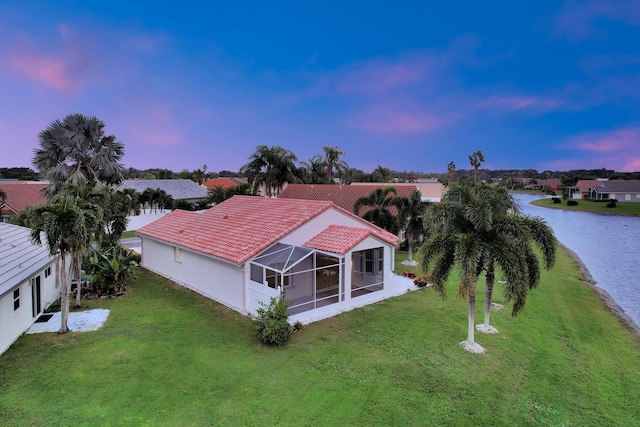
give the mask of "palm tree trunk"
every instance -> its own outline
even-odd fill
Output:
[[[76,285],[76,299],[75,308],[79,308],[81,304],[81,259],[82,255],[80,253],[73,258],[75,258],[74,265],[75,263]]]
[[[474,320],[475,309],[476,295],[476,289],[477,279],[473,277],[469,292],[469,300],[468,323],[468,338],[467,340],[469,344],[474,344],[474,333],[475,329]]]
[[[412,257],[413,251],[413,238],[412,233],[407,233],[408,245],[408,261],[413,261]]]
[[[63,334],[68,332],[68,323],[69,305],[70,289],[66,273],[67,265],[65,253],[62,251],[60,255],[61,259],[61,268],[59,272],[59,277],[61,285],[61,325],[60,329],[58,333]]]
[[[491,263],[487,269],[486,278],[486,290],[484,308],[484,326],[488,329],[490,326],[490,312],[492,300],[492,295],[495,279],[495,272],[493,263]]]

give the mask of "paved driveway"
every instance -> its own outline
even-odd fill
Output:
[[[141,254],[142,250],[141,243],[141,239],[137,237],[132,237],[134,238],[125,238],[120,241],[122,245],[129,249]]]

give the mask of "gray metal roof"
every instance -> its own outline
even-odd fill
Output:
[[[163,190],[175,200],[196,200],[205,199],[208,195],[208,190],[189,179],[168,179],[164,180],[127,180],[118,186],[116,190],[121,190],[125,188],[131,188],[141,193],[148,188],[155,189],[159,188]]]
[[[49,255],[48,250],[45,245],[34,245],[30,239],[30,229],[5,223],[0,223],[0,297],[11,291],[18,285],[29,279],[37,274],[53,262],[55,258]]]
[[[640,180],[612,180],[608,181],[603,181],[598,184],[596,188],[601,192],[605,191],[612,192],[619,192],[640,193]]]

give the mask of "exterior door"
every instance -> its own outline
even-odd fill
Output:
[[[41,312],[41,280],[40,275],[36,277],[31,279],[32,284],[31,288],[32,292],[32,315],[35,319]]]

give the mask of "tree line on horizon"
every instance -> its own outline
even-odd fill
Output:
[[[478,169],[478,181],[490,182],[501,179],[508,185],[510,179],[512,186],[518,186],[517,178],[546,179],[559,178],[565,186],[575,185],[578,180],[606,178],[612,180],[635,180],[640,179],[640,172],[619,172],[612,169],[578,169],[566,171],[552,171],[546,170],[541,172],[535,169]],[[444,184],[465,179],[473,179],[474,169],[455,169],[452,175],[449,171],[444,173],[434,172],[398,171],[379,165],[370,173],[354,168],[349,168],[347,182],[414,182],[419,179],[437,179]],[[123,175],[125,179],[190,179],[196,182],[212,178],[230,178],[235,177],[246,178],[246,174],[241,171],[222,170],[215,172],[200,168],[192,170],[184,169],[177,172],[166,168],[155,168],[139,169],[131,167],[123,169]],[[43,179],[36,171],[28,167],[2,167],[0,171],[0,180],[22,180],[35,181]],[[308,178],[305,183],[320,183],[321,179],[314,182]],[[305,162],[312,167],[314,163]],[[339,173],[335,178],[341,178]]]

